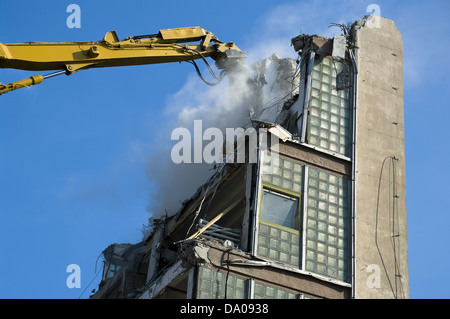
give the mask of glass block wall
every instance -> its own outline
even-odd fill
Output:
[[[257,282],[255,282],[254,287],[254,294],[253,298],[256,299],[302,299],[303,295],[290,292],[280,288],[267,285]]]
[[[265,257],[298,267],[300,266],[300,255],[301,251],[300,242],[300,237],[298,233],[294,233],[277,227],[265,224],[263,220],[260,224],[258,235],[258,243],[257,254],[260,256]]]
[[[257,253],[260,256],[292,265],[296,267],[300,267],[301,257],[300,231],[298,227],[289,228],[266,221],[260,217],[259,227]],[[293,161],[277,156],[273,156],[266,152],[264,156],[262,171],[262,180],[264,184],[271,188],[281,192],[285,191],[298,196],[298,203],[297,214],[300,215],[302,185],[303,171],[302,165]]]
[[[229,274],[227,279],[227,273],[219,271],[217,271],[207,267],[200,267],[199,270],[198,282],[197,297],[199,299],[243,299],[248,298],[248,288],[247,279]],[[227,288],[225,293],[225,287]]]
[[[278,155],[273,156],[266,152],[264,156],[262,171],[262,181],[269,184],[300,194],[302,187],[302,181],[303,169],[302,165],[293,161],[277,156]]]
[[[264,220],[264,216],[271,216],[264,209],[265,200],[261,200],[256,252],[258,256],[291,265],[300,269],[320,274],[346,282],[350,281],[350,210],[349,179],[311,167],[306,171],[305,166],[285,158],[271,155],[266,152],[264,156],[262,171],[262,199],[267,190],[297,196],[299,200],[298,217],[299,227],[285,227],[289,222],[274,222],[277,218],[269,218],[272,222]],[[307,187],[302,186],[303,176],[305,176]],[[277,214],[276,210],[269,205],[274,212],[271,214]],[[289,216],[281,212],[279,216]]]
[[[342,69],[343,63],[333,60],[330,56],[320,57],[315,59],[314,65],[312,73],[310,102],[309,103],[309,114],[307,124],[307,134],[306,139],[308,143],[333,152],[349,157],[351,152],[351,132],[350,128],[351,122],[351,114],[349,96],[349,89],[336,90],[336,76]]]
[[[344,281],[349,281],[349,251],[350,229],[348,184],[348,180],[343,178],[317,169],[309,168],[308,173],[306,227],[306,242],[305,269],[317,273],[321,274]]]
[[[197,299],[225,299],[225,283],[227,283],[226,299],[244,299],[248,298],[259,299],[303,299],[308,297],[303,294],[291,292],[275,286],[264,284],[258,281],[254,281],[253,295],[250,297],[250,278],[243,278],[229,273],[227,278],[227,273],[223,271],[219,271],[208,267],[200,267],[199,271],[197,291]]]

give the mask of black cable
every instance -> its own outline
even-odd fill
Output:
[[[394,293],[392,285],[386,268],[380,249],[378,245],[378,222],[379,202],[381,186],[381,182],[383,170],[386,160],[392,156],[387,156],[383,161],[381,168],[379,179],[378,194],[377,198],[376,215],[376,221],[375,238],[375,242],[384,270],[386,274],[386,276],[392,292],[395,298],[395,293]]]
[[[230,271],[229,267],[230,261],[230,252],[232,249],[233,248],[229,248],[228,250],[227,248],[227,263],[226,261],[227,266],[227,270],[225,282],[225,286],[224,299],[227,299],[228,281]]]
[[[103,253],[100,253],[96,260],[95,267],[95,273],[97,270],[97,265],[99,258],[103,256]]]
[[[206,81],[202,75],[200,70],[198,66],[195,61],[191,60],[193,61],[186,61],[189,63],[193,64],[195,68],[198,75],[202,81],[206,84],[210,86],[215,86],[219,84],[223,79],[225,75],[226,71],[224,70],[222,70],[218,78],[217,77],[214,73],[211,74],[214,74],[214,79],[215,77],[218,81],[215,83],[213,83]]]
[[[263,107],[260,112],[261,114],[266,110],[278,105],[283,102],[284,102],[286,98],[290,95],[298,88],[299,88],[299,85],[298,85],[294,87],[293,88],[293,89],[284,96],[281,98],[280,98],[268,106]]]
[[[333,27],[339,27],[346,37],[350,32],[350,31],[348,27],[346,25],[337,23],[331,23],[329,27],[328,25],[328,28]]]
[[[96,273],[92,280],[90,282],[79,296],[78,299],[82,298],[81,297],[87,289],[97,277],[100,272],[101,269],[102,271],[102,268],[99,268]]]
[[[393,245],[394,256],[395,276],[395,286],[396,296],[398,296],[398,282],[399,278],[401,278],[399,262],[397,258],[397,251],[400,252],[400,236],[398,226],[399,228],[399,220],[398,205],[397,201],[399,197],[398,195],[397,180],[397,173],[396,162],[398,159],[393,156],[391,161],[392,165],[393,188],[393,192],[392,223]],[[399,283],[401,295],[404,296],[402,281],[400,279]],[[398,238],[398,244],[395,243],[396,238]],[[397,235],[395,227],[397,224]]]
[[[218,78],[216,75],[204,55],[200,52],[194,49],[190,48],[186,46],[179,45],[182,49],[190,51],[192,51],[198,55],[204,62],[213,78],[217,80],[218,82],[216,83],[212,83],[205,80],[201,74],[201,73],[195,61],[186,61],[194,65],[199,76],[206,84],[210,86],[214,86],[220,83],[222,80],[225,74],[225,70],[222,70]]]
[[[395,291],[395,295],[398,296],[397,281],[397,260],[396,256],[395,231],[395,214],[396,200],[397,192],[396,194],[395,175],[395,165],[394,160],[391,159],[392,173],[393,182],[392,189],[393,198],[392,207],[392,243],[394,255],[394,277]]]
[[[99,268],[97,271],[97,265],[99,258],[103,256],[103,253],[101,253],[97,258],[95,264],[95,271],[94,269],[95,275],[94,277],[88,285],[79,296],[78,298],[79,300],[81,296],[82,296],[89,286],[90,286],[97,276],[100,270],[102,270],[102,268]]]
[[[205,200],[208,195],[209,189],[217,175],[217,174],[221,172],[221,171],[219,168],[210,178],[208,185],[205,190],[205,191],[204,195],[194,216],[192,223],[188,229],[187,233],[186,234],[186,239],[195,223],[197,218],[199,215],[203,205],[204,200]]]
[[[207,67],[210,73],[216,80],[220,80],[215,74],[215,73],[206,59],[200,52],[194,49],[190,48],[186,48],[186,49],[194,52],[198,55],[199,55],[202,60],[203,60]]]
[[[397,257],[397,252],[395,244],[395,212],[397,209],[397,220],[398,218],[398,205],[394,205],[398,197],[397,193],[396,182],[396,176],[395,162],[397,159],[393,156],[388,156],[383,160],[380,172],[378,190],[376,213],[375,243],[387,278],[390,287],[392,292],[395,299],[397,299],[398,295],[397,286],[397,277],[400,277],[398,264]],[[392,229],[393,241],[394,263],[394,267],[395,291],[390,279],[381,251],[378,244],[378,226],[379,204],[381,188],[381,182],[385,163],[390,158],[393,169],[392,168],[393,186],[393,204]],[[389,173],[389,196],[390,194],[390,189],[391,177]],[[389,209],[391,205],[389,198]]]
[[[220,181],[218,181],[213,194],[209,201],[203,216],[203,219],[206,219],[208,210],[209,210],[209,207],[216,194],[218,187],[220,183]]]

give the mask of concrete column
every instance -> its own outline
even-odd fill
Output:
[[[403,77],[403,52],[401,35],[392,21],[377,16],[378,21],[367,23],[356,32],[357,48],[356,58],[358,67],[355,160],[355,249],[355,298],[409,298],[407,240],[405,165]]]

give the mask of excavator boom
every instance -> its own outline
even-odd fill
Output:
[[[0,94],[24,87],[41,83],[45,78],[65,73],[69,75],[79,71],[91,68],[138,65],[188,61],[202,59],[206,62],[207,57],[214,59],[218,68],[225,70],[241,65],[245,57],[245,53],[238,48],[233,42],[224,43],[217,39],[215,35],[199,27],[190,27],[160,30],[157,34],[128,37],[120,41],[115,31],[108,32],[101,41],[79,42],[31,42],[12,44],[0,43],[0,68],[8,68],[37,71],[52,70],[60,71],[45,76],[36,75],[27,79],[7,84],[0,84]]]

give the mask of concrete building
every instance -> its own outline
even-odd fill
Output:
[[[403,96],[403,59],[401,35],[391,20],[378,17],[366,17],[348,26],[341,26],[343,34],[331,39],[315,35],[302,34],[292,39],[292,44],[299,55],[298,62],[275,55],[252,66],[262,85],[258,93],[262,102],[254,108],[253,126],[257,135],[256,161],[230,162],[221,165],[204,185],[200,186],[192,197],[184,201],[178,213],[152,221],[152,233],[139,244],[113,244],[104,251],[105,262],[102,280],[97,291],[91,298],[284,298],[314,299],[319,298],[347,299],[354,298],[409,298],[407,244]],[[251,145],[249,136],[244,135],[237,140]]]

